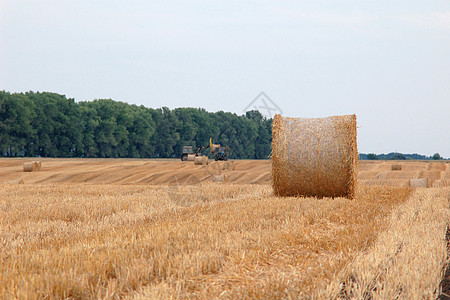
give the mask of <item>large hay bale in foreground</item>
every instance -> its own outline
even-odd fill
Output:
[[[357,138],[356,115],[335,116],[324,118],[287,118],[277,114],[273,121],[272,162],[272,183],[275,195],[282,196],[289,196],[344,197],[353,198],[355,194],[357,178]]]
[[[27,162],[23,164],[23,171],[26,172],[36,172],[38,169],[38,164],[35,162]]]

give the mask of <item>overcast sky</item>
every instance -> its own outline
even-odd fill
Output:
[[[210,0],[206,1],[70,0],[0,0],[0,89],[12,92],[47,91],[63,94],[78,101],[108,98],[154,108],[201,107],[213,112],[221,110],[243,114],[246,108],[262,90],[288,117],[319,117],[356,113],[358,121],[358,146],[360,152],[388,153],[394,151],[431,155],[438,152],[445,157],[450,157],[450,1],[396,0],[348,0],[238,1]],[[258,106],[259,98],[251,107]]]

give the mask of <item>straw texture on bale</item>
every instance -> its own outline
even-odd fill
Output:
[[[395,164],[391,165],[391,171],[402,170],[402,166],[399,164]]]
[[[35,162],[27,162],[23,164],[23,171],[26,172],[34,172],[38,170],[38,164]]]
[[[356,115],[335,116],[324,118],[287,118],[277,114],[273,120],[272,161],[272,183],[275,195],[282,196],[344,197],[353,198],[355,194],[357,179],[357,138]]]
[[[187,161],[194,161],[196,156],[193,154],[188,154],[187,157]]]
[[[418,179],[410,179],[409,186],[415,188],[427,188],[428,186],[428,182],[427,178],[422,178]]]
[[[208,157],[206,156],[196,156],[194,162],[195,165],[208,165]]]

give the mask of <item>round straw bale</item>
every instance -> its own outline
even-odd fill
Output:
[[[208,157],[206,156],[196,156],[194,162],[195,165],[208,165]]]
[[[33,171],[40,171],[39,163],[36,161],[31,162],[33,163]]]
[[[357,138],[356,115],[335,116],[324,118],[287,118],[277,114],[273,121],[272,160],[272,183],[275,195],[284,196],[343,197],[353,198],[355,194],[357,178]]]
[[[197,157],[193,154],[188,154],[187,157],[187,161],[195,161],[195,157]]]
[[[410,179],[409,183],[410,187],[417,188],[427,188],[428,186],[428,182],[427,178],[421,178],[419,179]]]
[[[36,164],[33,162],[27,162],[23,164],[23,171],[26,172],[33,172],[37,170],[37,164]]]
[[[399,164],[392,164],[391,167],[391,171],[393,171],[402,170],[402,166]]]
[[[228,161],[224,162],[224,163],[222,167],[223,170],[235,170],[234,162],[232,161]]]
[[[40,161],[38,161],[38,171],[41,171],[42,166],[42,162]]]
[[[195,156],[194,160],[194,164],[197,165],[202,165],[203,160],[202,156]]]
[[[212,179],[213,182],[228,182],[228,175],[222,174],[220,175],[213,175],[211,179]]]

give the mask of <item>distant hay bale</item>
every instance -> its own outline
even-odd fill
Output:
[[[201,156],[195,156],[194,161],[194,165],[202,165],[203,163],[203,157]]]
[[[26,172],[32,172],[33,170],[33,163],[26,162],[28,163],[24,163],[23,166],[23,171]]]
[[[187,161],[195,161],[195,157],[197,157],[193,154],[188,154],[187,157]]]
[[[206,156],[196,156],[194,162],[195,165],[208,165],[208,157]]]
[[[41,169],[41,162],[39,161],[35,161],[31,162],[33,163],[35,170],[36,171],[40,171]]]
[[[427,188],[428,186],[428,182],[427,178],[422,178],[418,179],[410,179],[410,187],[417,188]]]
[[[229,175],[222,174],[220,175],[213,175],[211,179],[212,179],[213,182],[228,182],[229,177],[227,176]]]
[[[225,161],[222,167],[222,170],[235,170],[235,166],[233,161]]]
[[[35,162],[27,162],[23,164],[23,171],[26,172],[36,172],[38,168],[38,164]]]
[[[23,164],[23,171],[26,172],[36,172],[41,170],[41,167],[42,165],[40,161],[33,161],[31,162],[27,162]]]
[[[287,118],[277,114],[273,120],[272,161],[272,183],[275,195],[284,196],[344,197],[353,198],[355,194],[357,179],[357,138],[356,115],[335,116],[324,118]]]
[[[391,171],[403,170],[402,169],[402,165],[398,164],[392,164],[391,167]]]

